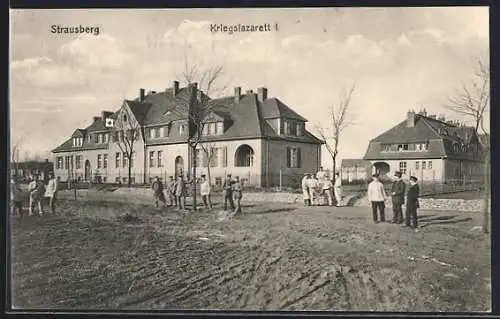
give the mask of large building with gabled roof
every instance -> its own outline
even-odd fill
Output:
[[[483,153],[475,129],[453,121],[448,121],[442,116],[428,115],[425,109],[417,113],[412,110],[408,111],[406,119],[370,141],[364,160],[370,161],[372,165],[372,171],[388,178],[396,171],[401,171],[406,179],[413,174],[422,181],[453,182],[458,183],[480,181],[482,177]]]
[[[307,120],[275,97],[269,97],[267,88],[259,88],[256,93],[250,90],[243,94],[240,87],[234,88],[234,95],[213,99],[206,97],[195,84],[185,87],[179,87],[179,82],[175,80],[172,87],[160,92],[140,90],[139,97],[133,100],[124,100],[120,109],[114,112],[104,111],[85,129],[76,129],[69,139],[53,150],[55,174],[63,180],[72,178],[107,183],[128,183],[128,157],[123,148],[123,138],[119,134],[120,128],[125,128],[124,122],[133,125],[139,133],[133,144],[131,183],[149,183],[156,175],[164,179],[168,176],[188,175],[192,166],[190,150],[187,143],[189,131],[189,99],[202,95],[209,100],[210,112],[204,116],[204,126],[200,145],[197,151],[197,174],[207,174],[209,165],[213,183],[220,183],[226,174],[240,177],[247,184],[258,186],[297,185],[304,173],[316,172],[321,163],[321,147],[324,142],[313,135],[305,127]],[[203,151],[202,145],[211,152]]]

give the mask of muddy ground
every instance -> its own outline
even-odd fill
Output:
[[[58,214],[39,217],[14,218],[12,236],[12,277],[14,306],[25,308],[63,308],[178,309],[194,308],[201,309],[400,311],[489,311],[491,300],[490,277],[490,237],[472,228],[480,223],[480,213],[441,212],[420,211],[420,220],[423,227],[416,233],[392,224],[373,224],[366,208],[353,207],[339,208],[311,207],[270,203],[243,207],[247,214],[228,220],[220,220],[219,209],[184,214],[171,210],[158,210],[144,204],[86,198],[76,201],[69,199],[61,200]]]

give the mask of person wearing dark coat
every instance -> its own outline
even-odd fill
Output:
[[[419,198],[419,186],[417,183],[418,179],[412,175],[410,178],[410,186],[408,190],[406,202],[406,226],[415,229],[415,231],[418,231],[417,226],[418,228],[418,223],[417,210],[419,207],[418,196]]]
[[[392,195],[393,216],[392,223],[403,224],[403,215],[402,206],[404,203],[404,198],[406,185],[402,179],[402,173],[399,171],[395,173],[395,179],[392,185],[392,190],[391,197]]]
[[[229,202],[231,210],[233,210],[234,211],[236,207],[235,206],[233,198],[233,191],[232,186],[234,182],[233,181],[231,177],[231,174],[228,174],[223,184],[223,190],[224,206],[224,210],[227,210],[227,206],[228,202]]]

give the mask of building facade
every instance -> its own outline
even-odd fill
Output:
[[[479,182],[482,178],[483,158],[483,152],[474,128],[465,126],[457,122],[447,121],[442,115],[438,118],[434,115],[427,115],[427,111],[423,110],[418,113],[414,111],[408,111],[406,119],[394,127],[370,141],[364,160],[370,161],[372,165],[372,172],[381,174],[382,178],[390,177],[395,171],[401,171],[404,178],[414,175],[422,181],[449,182]]]
[[[150,91],[146,94],[144,89],[140,89],[138,99],[123,101],[121,108],[115,112],[103,111],[86,129],[77,129],[69,139],[53,150],[55,174],[63,180],[74,179],[104,183],[128,183],[130,177],[130,183],[148,183],[156,176],[164,179],[170,176],[189,175],[193,165],[197,166],[197,175],[210,174],[212,184],[220,184],[226,174],[238,176],[248,185],[268,187],[280,185],[284,186],[296,184],[304,173],[317,171],[320,165],[322,141],[310,133],[305,127],[307,120],[295,112],[277,98],[269,98],[267,88],[259,88],[256,94],[250,90],[243,94],[240,87],[235,87],[233,96],[211,99],[198,90],[196,84],[181,88],[175,80],[173,86],[161,92]],[[191,148],[188,144],[189,137],[193,135],[193,113],[193,99],[203,100],[203,127],[196,151],[196,164],[192,160]]]
[[[35,161],[13,162],[10,163],[11,175],[12,176],[17,178],[24,182],[26,182],[35,175],[39,176],[41,180],[47,181],[49,172],[53,172],[54,168],[53,163],[47,159],[44,161]]]
[[[352,183],[365,182],[370,177],[372,170],[372,165],[370,161],[366,161],[362,159],[342,159],[341,164],[340,175],[342,182],[348,184]]]

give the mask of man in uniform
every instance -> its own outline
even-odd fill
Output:
[[[228,174],[225,180],[224,179],[223,188],[224,206],[224,210],[227,210],[227,204],[229,200],[231,210],[235,210],[235,205],[233,200],[233,196],[232,187],[233,182],[231,178],[231,174]]]
[[[236,202],[236,207],[235,207],[233,216],[239,213],[241,214],[242,212],[241,208],[242,190],[242,186],[240,180],[238,176],[236,176],[235,180],[232,185],[232,190],[234,199]]]
[[[419,207],[418,196],[419,198],[419,187],[417,183],[418,179],[414,176],[410,176],[410,186],[408,190],[406,202],[406,226],[411,228],[418,232],[418,223],[417,210]]]
[[[165,195],[164,197],[163,189],[163,185],[158,176],[156,176],[154,181],[152,184],[153,193],[154,197],[155,207],[158,208],[159,204],[158,205],[158,201],[161,201],[163,204],[163,206],[166,206]]]
[[[402,173],[398,171],[399,172],[395,172],[395,179],[392,185],[392,190],[391,197],[392,195],[393,216],[392,223],[403,224],[403,218],[402,205],[404,204],[405,184],[401,177],[402,177]]]

